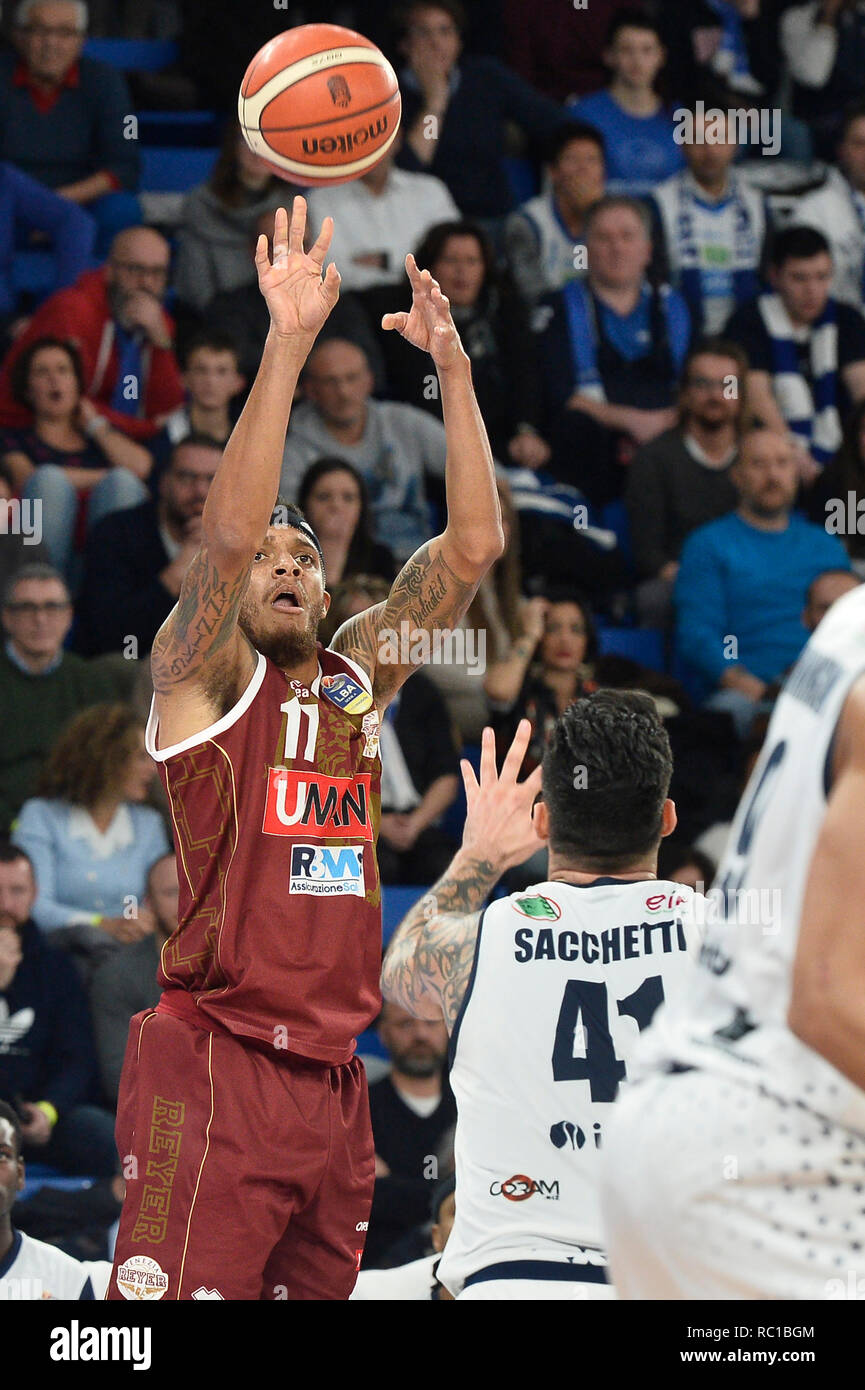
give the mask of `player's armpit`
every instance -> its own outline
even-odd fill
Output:
[[[433,632],[454,629],[465,615],[478,587],[483,569],[472,579],[464,579],[447,559],[445,538],[439,535],[423,545],[406,563],[395,580],[387,600],[348,620],[335,635],[330,648],[355,660],[371,675],[377,707],[384,708],[412,673],[429,659]]]
[[[404,921],[387,952],[382,969],[381,984],[383,995],[419,1018],[436,1019],[443,1015],[449,1032],[453,1030],[467,987],[473,964],[480,914],[423,916],[432,909],[435,913],[435,892],[426,895]]]
[[[238,613],[249,582],[251,563],[239,570],[216,565],[204,544],[195,555],[185,575],[178,601],[154,639],[151,655],[151,667],[154,689],[159,694],[168,693],[182,684],[204,676],[205,670],[219,656],[221,665],[236,665],[238,678],[242,678],[246,666],[251,677],[254,664],[252,649],[237,627]]]

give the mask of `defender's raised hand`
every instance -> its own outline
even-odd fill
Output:
[[[272,262],[269,256],[266,235],[259,236],[255,257],[260,289],[266,300],[274,330],[281,335],[316,335],[338,300],[340,277],[333,262],[322,279],[322,267],[332,237],[333,221],[329,216],[325,218],[317,240],[307,253],[302,249],[308,208],[303,196],[295,196],[290,227],[286,210],[280,207],[275,214]]]
[[[413,291],[412,310],[386,314],[382,317],[382,328],[395,330],[416,347],[430,353],[437,368],[446,369],[466,357],[450,312],[449,302],[428,270],[420,271],[410,253],[405,260],[406,269]]]
[[[464,850],[475,853],[497,866],[500,874],[521,862],[544,845],[533,824],[532,808],[541,789],[542,769],[538,767],[522,782],[517,781],[532,734],[530,720],[522,719],[503,763],[501,773],[497,773],[494,733],[489,726],[483,730],[479,782],[468,760],[460,760],[467,801],[467,811],[462,844]]]

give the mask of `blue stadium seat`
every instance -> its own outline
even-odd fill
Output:
[[[618,546],[628,570],[633,574],[634,570],[633,551],[631,540],[629,517],[624,503],[620,498],[605,505],[601,510],[601,525],[605,528],[614,532],[617,538]]]
[[[664,633],[660,629],[600,627],[598,631],[599,650],[602,655],[614,654],[626,657],[661,674],[666,670]]]
[[[140,184],[142,192],[187,192],[208,178],[218,157],[218,150],[211,148],[200,148],[148,147],[141,148],[141,175]]]
[[[429,889],[429,885],[417,886],[386,885],[382,890],[382,929],[383,945],[386,946],[403,917]]]
[[[171,66],[178,59],[178,47],[175,42],[166,40],[107,38],[91,38],[86,41],[83,52],[85,56],[108,64],[124,71],[160,71]]]
[[[24,1201],[31,1197],[44,1185],[66,1191],[74,1191],[90,1187],[97,1179],[92,1177],[66,1176],[47,1165],[28,1162],[25,1169],[25,1185],[17,1200]]]
[[[532,198],[539,190],[538,178],[535,167],[531,161],[525,158],[507,157],[504,161],[505,170],[513,197],[518,204]]]

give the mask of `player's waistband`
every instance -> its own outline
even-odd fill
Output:
[[[510,1260],[488,1266],[467,1277],[464,1282],[464,1287],[493,1280],[518,1279],[545,1280],[610,1284],[608,1269],[603,1267],[542,1260]]]
[[[156,1012],[176,1019],[200,1031],[233,1040],[242,1046],[262,1053],[275,1062],[292,1067],[307,1067],[314,1070],[323,1071],[350,1065],[356,1061],[355,1054],[346,1059],[334,1060],[319,1059],[308,1056],[289,1048],[275,1048],[272,1039],[261,1038],[251,1034],[237,1032],[201,1011],[190,994],[179,989],[162,992],[156,1006]]]

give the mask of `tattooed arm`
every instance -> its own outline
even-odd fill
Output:
[[[256,657],[237,627],[237,618],[255,554],[263,541],[277,496],[286,430],[297,379],[317,334],[338,298],[339,274],[332,264],[322,279],[322,267],[332,233],[332,220],[326,217],[319,237],[307,255],[302,251],[307,206],[301,196],[294,199],[290,228],[284,208],[276,212],[271,263],[265,236],[260,237],[256,253],[259,287],[267,303],[271,322],[258,373],[243,412],[236,423],[209,491],[202,518],[202,544],[186,572],[177,604],[154,640],[151,663],[160,724],[171,723],[171,738],[185,737],[179,729],[206,717],[206,692],[213,687],[216,667],[222,685],[252,674]]]
[[[493,458],[472,385],[470,362],[462,347],[446,298],[428,271],[419,272],[412,256],[406,257],[406,268],[413,287],[412,311],[384,315],[382,327],[396,330],[415,346],[430,353],[438,371],[446,436],[446,476],[447,522],[444,532],[420,548],[399,573],[387,601],[346,622],[333,639],[332,648],[354,658],[372,677],[377,704],[383,709],[418,663],[397,647],[400,634],[410,633],[410,645],[417,642],[417,633],[455,628],[463,618],[483,576],[501,554],[504,544]]]
[[[516,781],[531,735],[531,722],[522,719],[498,777],[496,773],[494,737],[491,728],[484,729],[479,783],[468,761],[461,762],[468,807],[462,845],[442,879],[404,918],[391,940],[382,966],[381,985],[384,995],[420,1018],[436,1018],[443,1013],[449,1032],[454,1028],[471,972],[480,917],[478,910],[503,872],[521,862],[542,845],[532,821],[532,807],[540,789],[541,771],[539,767],[522,784]]]

